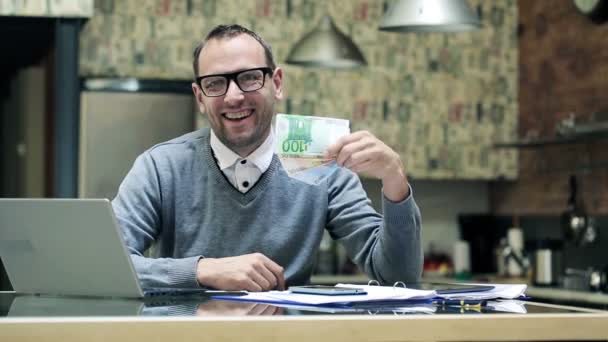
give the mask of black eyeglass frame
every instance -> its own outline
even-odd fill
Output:
[[[258,67],[260,68],[255,68],[243,70],[231,73],[221,74],[215,74],[196,77],[196,82],[199,87],[205,96],[210,97],[217,97],[224,96],[227,92],[230,85],[230,81],[234,81],[234,82],[241,91],[246,92],[251,92],[256,91],[264,87],[265,83],[266,75],[273,76],[273,69],[269,67]],[[246,90],[242,89],[238,81],[237,77],[241,74],[247,72],[254,71],[258,70],[262,71],[263,73],[262,83],[260,87],[254,90]],[[203,88],[201,84],[203,79],[211,77],[223,77],[227,79],[226,87],[224,92],[219,95],[208,95]]]

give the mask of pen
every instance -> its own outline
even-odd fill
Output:
[[[483,300],[477,300],[455,299],[440,299],[442,300],[437,300],[433,301],[433,304],[443,306],[458,306],[468,308],[484,307],[487,303],[487,301]]]

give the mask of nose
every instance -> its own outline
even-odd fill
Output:
[[[229,82],[227,91],[224,97],[224,101],[229,103],[237,101],[241,101],[244,97],[243,93],[234,80],[230,80]]]

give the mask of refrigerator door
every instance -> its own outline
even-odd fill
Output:
[[[195,103],[192,94],[127,92],[93,91],[82,91],[81,96],[81,109],[79,163],[79,198],[104,198],[113,199],[122,180],[130,169],[136,157],[147,149],[158,143],[172,139],[193,130],[195,119]]]

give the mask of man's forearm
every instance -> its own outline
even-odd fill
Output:
[[[196,278],[196,267],[199,257],[192,257],[176,259],[170,258],[148,258],[137,255],[130,255],[142,287],[171,287],[192,288],[199,287]]]
[[[422,269],[421,226],[420,213],[414,200],[411,196],[406,202],[398,203],[392,203],[385,200],[383,204],[383,217],[384,223],[381,231],[381,235],[374,251],[374,260],[375,270],[379,278],[385,282],[391,284],[397,281],[410,282],[414,282],[419,281]]]
[[[386,179],[382,179],[383,190],[384,196],[388,199],[393,202],[400,202],[406,199],[409,195],[409,184],[406,176],[402,169],[397,173],[392,175]]]

